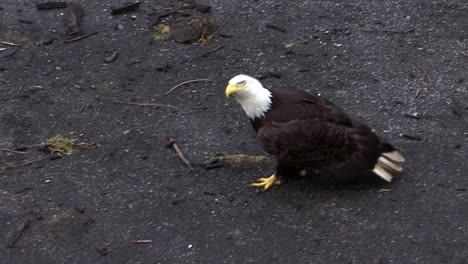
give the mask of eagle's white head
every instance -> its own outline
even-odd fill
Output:
[[[252,77],[245,75],[240,74],[234,77],[230,80],[226,89],[225,93],[227,97],[234,96],[235,98],[240,104],[249,118],[252,119],[263,117],[270,108],[272,103],[271,99],[272,95],[270,91],[262,86],[262,84],[256,79]]]

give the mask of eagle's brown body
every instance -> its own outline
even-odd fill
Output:
[[[250,120],[257,134],[257,138],[268,153],[277,157],[277,176],[286,176],[292,173],[297,173],[301,170],[315,170],[341,178],[354,178],[366,172],[372,171],[383,153],[395,151],[393,147],[381,141],[375,133],[368,127],[349,117],[345,112],[323,97],[313,95],[304,91],[292,89],[270,89],[272,96],[271,108],[261,117]]]
[[[250,119],[257,136],[266,151],[277,158],[277,168],[269,178],[261,177],[250,186],[268,189],[281,183],[280,177],[304,175],[304,171],[312,171],[345,179],[353,179],[368,172],[372,172],[387,182],[391,182],[394,173],[401,172],[404,159],[402,155],[390,145],[382,142],[376,134],[367,126],[349,117],[345,112],[323,97],[313,95],[305,91],[290,89],[266,89],[256,78],[241,74],[231,78],[225,92],[227,97],[234,96]]]

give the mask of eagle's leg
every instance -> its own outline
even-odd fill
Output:
[[[274,173],[274,174],[267,178],[261,178],[257,179],[255,183],[250,184],[251,187],[264,188],[262,189],[267,190],[269,189],[273,186],[276,185],[280,185],[280,183],[281,183],[279,179],[276,175],[276,173]]]

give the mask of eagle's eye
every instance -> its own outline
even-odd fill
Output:
[[[246,84],[246,80],[244,80],[239,82],[238,81],[237,85],[242,86],[244,86]]]

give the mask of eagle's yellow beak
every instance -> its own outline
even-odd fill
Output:
[[[232,83],[234,84],[229,84],[226,89],[225,92],[226,97],[229,97],[234,94],[244,89],[245,88],[241,85],[236,84],[238,83]]]

